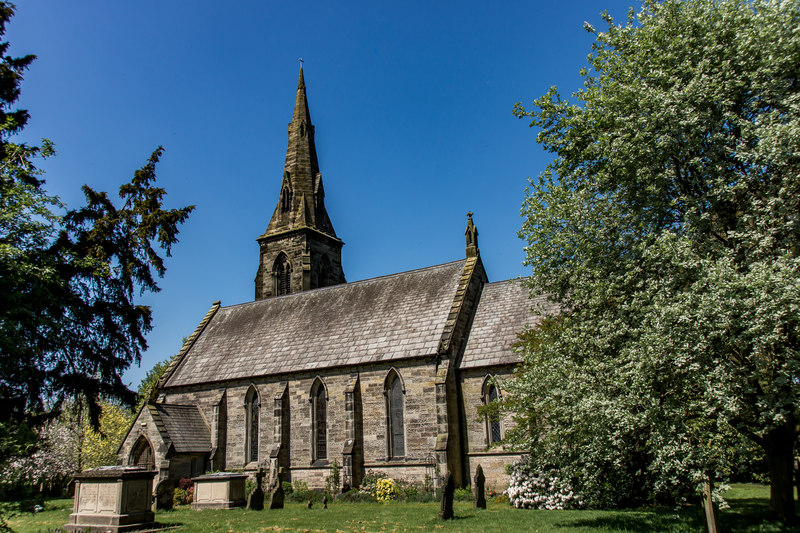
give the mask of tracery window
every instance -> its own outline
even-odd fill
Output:
[[[273,271],[275,282],[275,295],[283,295],[290,294],[291,290],[291,264],[286,254],[282,253],[275,260]]]
[[[386,399],[388,435],[387,441],[388,447],[388,456],[391,458],[405,457],[404,411],[404,388],[402,380],[396,370],[392,369],[386,379],[384,392]]]
[[[489,411],[486,415],[486,433],[488,446],[501,442],[502,438],[501,426],[499,413],[495,411]],[[500,400],[500,393],[495,381],[491,376],[487,376],[484,382],[484,396],[483,400],[485,405],[489,405]]]
[[[255,387],[251,385],[247,393],[245,402],[246,418],[245,462],[258,462],[259,434],[259,422],[260,400],[259,395]]]
[[[312,461],[318,461],[327,459],[327,391],[322,381],[317,377],[311,389],[312,436],[311,434],[312,450]]]

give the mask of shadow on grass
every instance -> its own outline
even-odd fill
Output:
[[[595,528],[599,529],[643,533],[657,531],[706,531],[705,517],[702,510],[698,507],[684,507],[677,511],[667,508],[647,510],[627,510],[604,514],[600,516],[562,521],[556,526],[567,528],[572,527]],[[800,532],[800,524],[786,525],[774,519],[769,510],[768,500],[761,498],[745,498],[730,501],[731,508],[720,511],[718,515],[720,530],[729,533],[777,533]]]
[[[686,508],[677,512],[673,509],[656,508],[648,511],[636,510],[622,510],[615,512],[605,512],[601,515],[590,518],[580,518],[568,520],[555,524],[556,527],[571,528],[587,528],[604,530],[621,531],[636,533],[649,533],[659,531],[705,531],[705,525],[699,510],[697,516],[693,516]]]
[[[731,501],[731,509],[725,510],[720,513],[720,530],[737,533],[742,532],[800,532],[800,524],[786,525],[774,519],[769,510],[769,500],[762,498],[744,498]]]

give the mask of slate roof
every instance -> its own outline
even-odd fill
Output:
[[[462,359],[458,368],[465,369],[497,365],[516,364],[523,359],[513,351],[513,345],[518,341],[518,334],[528,327],[534,326],[540,322],[542,310],[548,315],[557,313],[558,307],[542,297],[532,300],[529,296],[529,290],[521,281],[516,279],[491,283],[484,285]]]
[[[177,453],[209,452],[212,446],[209,428],[197,406],[193,405],[159,404],[152,404],[148,406],[158,429],[165,441],[170,441],[174,449]]]
[[[435,355],[466,263],[462,260],[432,267],[233,306],[219,308],[208,320],[165,383],[166,388],[170,387],[318,369]]]

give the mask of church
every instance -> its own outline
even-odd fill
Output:
[[[518,280],[490,282],[482,264],[476,225],[468,214],[464,256],[444,264],[348,283],[342,268],[340,240],[326,210],[303,72],[301,67],[277,205],[264,233],[257,239],[259,252],[254,301],[227,307],[216,301],[163,374],[149,401],[138,414],[118,452],[123,465],[142,465],[158,471],[156,481],[196,476],[208,471],[237,470],[251,473],[263,466],[273,483],[281,467],[288,481],[304,480],[310,487],[322,488],[335,467],[340,471],[340,491],[358,487],[367,471],[381,471],[393,478],[437,486],[448,472],[458,486],[468,485],[478,464],[482,466],[489,489],[504,490],[507,478],[504,466],[517,460],[520,454],[504,448],[503,437],[512,422],[506,417],[481,414],[478,408],[502,397],[502,384],[521,360],[513,349],[518,333],[539,323],[527,290]]]

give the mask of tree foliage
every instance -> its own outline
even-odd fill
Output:
[[[0,253],[0,406],[0,434],[22,425],[36,426],[58,413],[65,399],[82,398],[93,426],[99,424],[101,398],[119,400],[132,406],[136,395],[122,383],[121,374],[133,363],[138,363],[146,346],[145,335],[152,327],[151,310],[135,301],[144,291],[159,291],[156,279],[165,273],[164,257],[177,241],[178,228],[194,208],[164,209],[163,202],[165,191],[155,185],[155,167],[164,149],[158,147],[130,182],[120,186],[118,203],[105,193],[83,186],[87,205],[62,212],[59,202],[47,194],[34,160],[53,153],[51,143],[44,141],[41,148],[11,142],[12,136],[22,130],[28,119],[28,111],[15,109],[23,74],[35,57],[13,58],[7,55],[8,42],[0,44]],[[13,13],[13,5],[0,1],[0,36]],[[21,441],[12,438],[3,453],[12,453]]]
[[[785,519],[792,519],[791,455],[798,434],[800,382],[798,323],[800,315],[800,65],[800,3],[733,0],[648,1],[622,25],[605,15],[607,31],[586,27],[596,37],[583,75],[584,87],[566,100],[553,88],[527,109],[518,103],[514,113],[541,129],[536,140],[556,157],[544,173],[530,183],[523,206],[527,264],[532,267],[532,291],[549,294],[565,311],[524,338],[525,362],[511,386],[519,425],[513,437],[530,448],[542,467],[562,467],[591,504],[600,505],[681,499],[702,478],[725,476],[744,436],[763,450],[770,468],[772,510]]]
[[[63,408],[59,417],[49,420],[38,430],[36,450],[26,455],[14,457],[0,464],[0,497],[15,492],[23,493],[27,490],[43,490],[57,495],[67,488],[75,473],[106,465],[118,464],[117,452],[132,422],[132,413],[128,409],[107,401],[102,401],[100,405],[101,411],[98,428],[93,428],[86,414],[85,404],[70,402]]]
[[[137,392],[137,402],[134,411],[138,412],[140,408],[148,402],[152,393],[156,390],[158,382],[172,360],[172,357],[163,361],[156,363],[146,374],[140,383]]]

